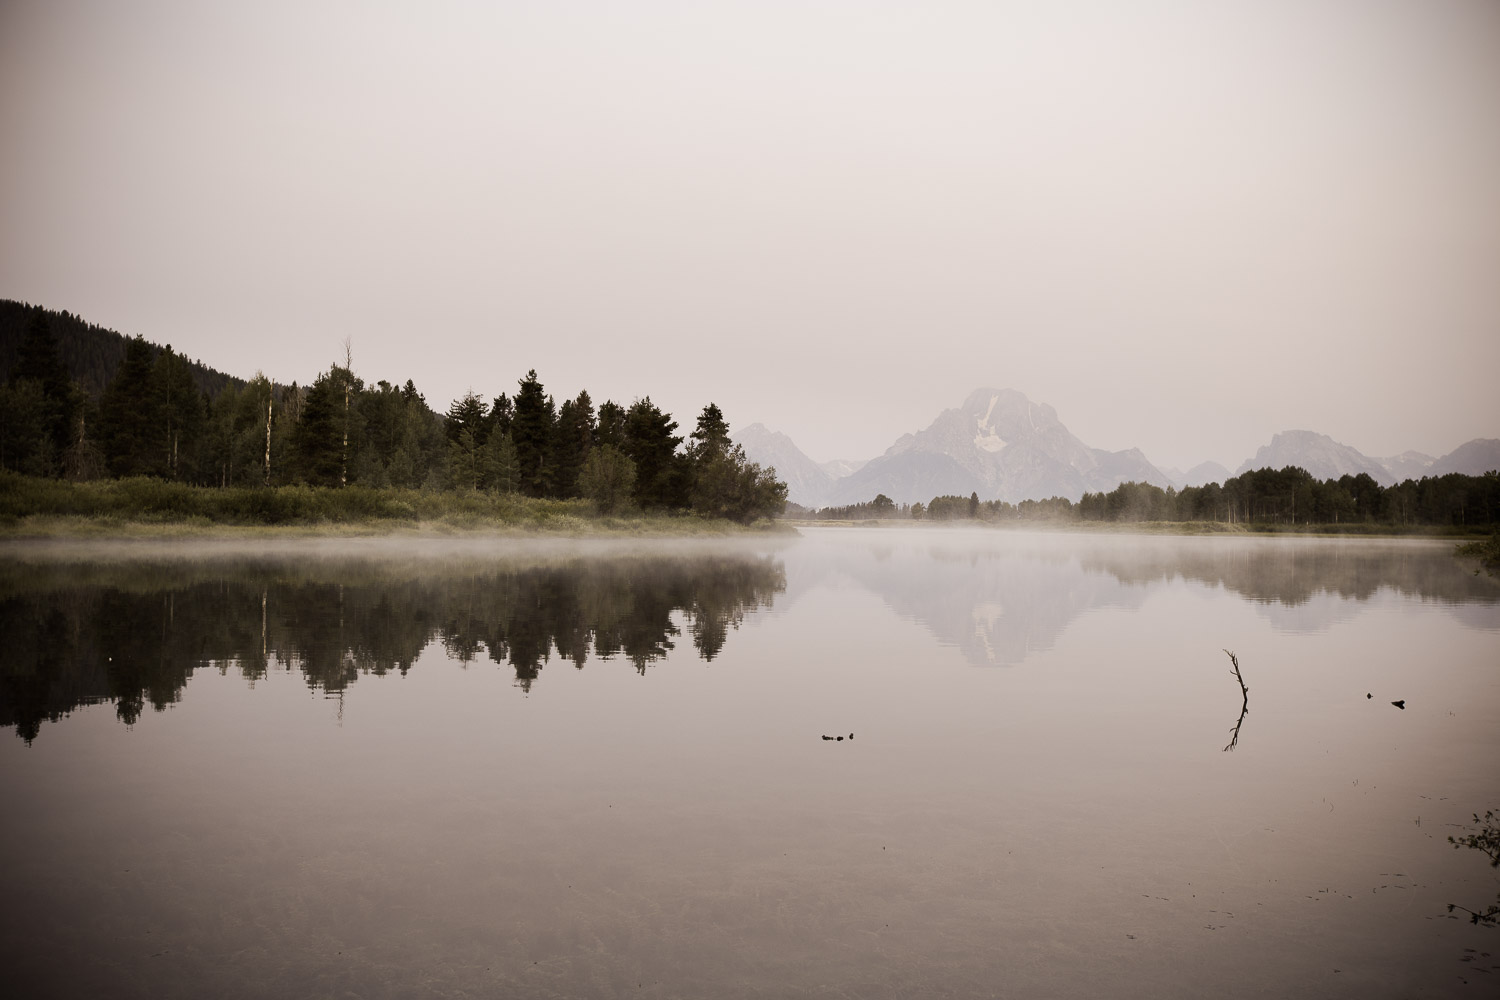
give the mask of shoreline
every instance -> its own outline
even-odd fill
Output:
[[[1446,527],[1419,526],[1408,529],[1377,524],[1288,526],[1280,525],[1191,521],[1183,522],[1120,522],[1035,520],[994,522],[981,520],[917,521],[899,519],[829,520],[785,518],[777,522],[796,528],[879,528],[885,530],[934,530],[1039,531],[1061,533],[1206,537],[1210,536],[1239,538],[1280,537],[1351,539],[1407,539],[1462,543],[1491,538],[1492,531],[1475,529],[1464,530]]]
[[[0,545],[57,541],[171,541],[178,540],[233,541],[296,539],[398,539],[444,541],[467,539],[608,538],[728,538],[783,537],[795,535],[795,529],[777,522],[744,525],[726,520],[711,520],[690,516],[606,515],[593,516],[561,515],[518,521],[476,518],[472,519],[313,521],[272,524],[218,522],[200,518],[176,519],[141,519],[111,516],[31,515],[0,526]]]
[[[376,538],[422,540],[568,538],[719,538],[794,537],[804,528],[872,528],[889,531],[1009,531],[1078,534],[1245,538],[1404,539],[1463,544],[1491,538],[1492,532],[1423,526],[1405,530],[1383,525],[1322,525],[1300,526],[1229,524],[1218,522],[1094,522],[953,520],[937,522],[890,519],[855,520],[780,518],[747,525],[723,519],[709,519],[691,515],[538,511],[516,519],[457,514],[424,519],[384,518],[301,520],[273,524],[218,521],[203,517],[53,514],[29,514],[0,525],[0,545],[19,542],[122,540],[129,541]]]

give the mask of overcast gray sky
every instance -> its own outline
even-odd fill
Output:
[[[424,3],[0,0],[0,293],[165,343],[226,372],[306,382],[339,358],[347,335],[363,378],[412,379],[439,411],[469,388],[493,397],[533,368],[559,399],[586,387],[597,401],[648,394],[687,427],[710,399],[739,427],[756,420],[789,434],[816,459],[870,457],[982,385],[1019,388],[1095,448],[1141,447],[1157,465],[1238,464],[1280,429],[1314,428],[1376,456],[1414,448],[1436,454],[1500,429],[1500,4],[1489,0],[1233,0],[1193,2],[652,2]]]

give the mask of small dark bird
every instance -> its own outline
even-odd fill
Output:
[[[1393,701],[1390,703],[1399,709],[1404,710],[1405,708],[1405,699]]]
[[[824,735],[820,738],[825,741],[831,741],[835,739],[833,736]]]
[[[1372,699],[1373,695],[1371,693],[1367,693],[1367,700]]]
[[[846,738],[841,735],[836,737],[837,742],[838,741],[842,741]]]
[[[849,735],[848,739],[852,741],[853,737],[854,739],[854,734],[851,732]]]

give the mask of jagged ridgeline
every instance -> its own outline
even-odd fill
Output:
[[[712,662],[747,614],[770,604],[786,587],[784,565],[773,556],[729,551],[704,554],[486,560],[473,558],[378,561],[335,557],[294,559],[246,557],[144,561],[0,564],[0,631],[6,643],[0,662],[0,723],[30,742],[46,720],[57,721],[81,705],[112,703],[121,722],[135,724],[150,706],[160,711],[175,703],[196,669],[233,672],[253,681],[272,671],[296,671],[313,690],[337,694],[365,675],[409,671],[427,647],[439,642],[450,658],[466,662],[487,660],[514,671],[517,685],[527,691],[552,658],[580,669],[594,659],[627,661],[641,674],[675,648],[684,631],[698,658]]]
[[[781,513],[787,488],[730,440],[728,424],[717,405],[706,404],[689,435],[676,434],[679,424],[644,395],[627,405],[606,400],[597,406],[587,391],[559,402],[546,392],[534,369],[493,399],[470,392],[439,416],[410,379],[367,383],[356,371],[351,347],[307,386],[279,385],[260,373],[249,379],[230,377],[138,337],[128,338],[70,315],[5,300],[0,305],[0,469],[33,477],[82,481],[147,477],[198,487],[253,488],[294,486],[395,488],[486,492],[552,500],[586,500],[606,515],[620,509],[683,510],[746,522]],[[78,512],[44,509],[46,493],[37,492],[40,507],[11,514]]]

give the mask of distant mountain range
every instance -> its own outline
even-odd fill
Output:
[[[1390,486],[1406,480],[1457,473],[1477,476],[1500,467],[1500,439],[1473,439],[1438,459],[1413,450],[1387,458],[1372,458],[1327,436],[1304,430],[1291,430],[1274,435],[1271,443],[1260,448],[1254,457],[1241,465],[1236,474],[1265,467],[1282,468],[1289,465],[1301,467],[1320,480],[1365,473],[1382,486]]]
[[[900,436],[882,455],[867,462],[813,462],[787,435],[754,423],[733,436],[754,462],[772,466],[788,485],[790,501],[810,508],[867,502],[882,493],[898,503],[928,502],[935,496],[977,494],[983,500],[1017,501],[1060,496],[1077,502],[1084,492],[1107,492],[1126,480],[1180,488],[1227,480],[1232,474],[1220,464],[1206,461],[1185,472],[1155,467],[1139,449],[1111,452],[1087,446],[1066,429],[1051,406],[1033,402],[1017,390],[979,388],[961,406],[941,412],[926,429]],[[1320,480],[1365,473],[1385,487],[1406,479],[1457,472],[1474,476],[1500,467],[1500,439],[1475,439],[1439,459],[1411,451],[1389,458],[1371,458],[1322,434],[1295,429],[1277,434],[1234,474],[1266,467],[1300,466]]]
[[[970,495],[1013,502],[1057,495],[1077,500],[1085,491],[1108,490],[1127,480],[1151,482],[1166,488],[1173,480],[1149,462],[1137,448],[1115,453],[1089,447],[1068,431],[1051,406],[1032,402],[1018,390],[985,388],[974,391],[960,407],[943,411],[927,428],[898,438],[883,455],[861,464],[844,463],[851,471],[821,466],[803,454],[787,436],[753,424],[734,437],[754,461],[773,466],[788,485],[790,499],[805,506],[841,505],[866,501],[881,493],[900,503],[925,502],[937,495]]]

